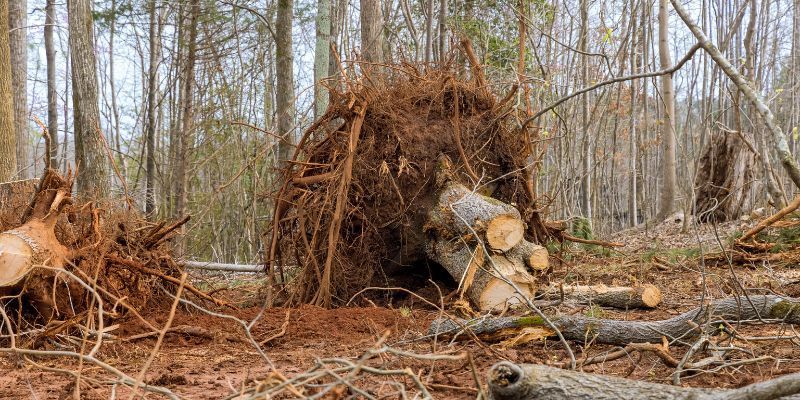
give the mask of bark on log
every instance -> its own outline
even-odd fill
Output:
[[[652,284],[633,287],[611,287],[603,285],[570,285],[561,287],[555,286],[546,287],[537,291],[536,295],[537,299],[554,300],[560,299],[563,291],[564,300],[570,302],[581,304],[595,304],[601,306],[623,309],[644,308],[654,308],[662,302],[662,292]]]
[[[734,399],[739,400],[800,399],[796,394],[800,391],[800,374],[792,374],[733,390],[680,387],[560,369],[548,366],[528,364],[518,365],[504,361],[494,365],[489,373],[488,383],[491,399],[498,400],[601,400],[633,399],[656,400],[711,400]]]
[[[183,261],[181,264],[184,268],[216,271],[235,272],[265,272],[264,265],[233,264],[193,261]]]
[[[480,310],[488,310],[526,301],[523,297],[532,298],[536,279],[529,273],[529,269],[547,269],[546,249],[526,241],[523,236],[525,225],[521,219],[519,211],[510,205],[470,190],[453,179],[449,171],[449,160],[441,158],[437,175],[437,186],[441,188],[438,197],[438,204],[430,210],[425,228],[428,239],[426,252],[430,258],[443,266],[459,284],[459,288]],[[484,243],[490,244],[485,248]]]
[[[566,339],[624,346],[630,343],[660,343],[663,338],[688,340],[700,333],[699,328],[708,324],[713,329],[718,321],[769,320],[793,324],[800,324],[800,299],[788,298],[771,295],[755,295],[747,297],[732,297],[710,303],[666,320],[646,321],[627,321],[586,317],[581,315],[557,316],[548,316],[550,320]],[[466,320],[442,319],[434,320],[429,328],[429,334],[455,335],[468,326],[476,335],[487,335],[503,330],[534,326],[549,327],[539,316],[524,316],[522,317],[488,317],[470,321]]]

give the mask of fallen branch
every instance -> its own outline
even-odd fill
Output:
[[[138,270],[147,274],[152,275],[177,285],[181,285],[180,279],[170,276],[169,276],[158,270],[146,267],[135,261],[122,258],[113,254],[107,256],[107,260],[110,262]],[[219,306],[224,306],[235,309],[235,307],[221,300],[215,298],[201,291],[190,284],[186,284],[185,289],[205,300],[210,301]]]
[[[792,324],[800,324],[800,300],[771,295],[758,295],[746,297],[732,297],[710,303],[666,320],[646,321],[629,321],[593,318],[580,315],[554,316],[548,318],[566,339],[624,346],[630,343],[660,343],[663,337],[667,337],[670,341],[691,338],[703,332],[701,328],[708,324],[713,327],[716,322],[723,321],[731,322],[749,320],[761,320],[765,322],[782,322]],[[428,331],[430,335],[454,335],[463,331],[465,326],[477,335],[490,335],[504,330],[528,327],[548,327],[547,323],[539,316],[523,316],[521,317],[487,317],[473,320],[446,319],[442,318],[432,321]]]
[[[681,387],[559,369],[550,366],[528,364],[518,365],[504,361],[494,365],[489,373],[488,383],[491,397],[495,400],[525,400],[542,399],[555,400],[582,399],[607,400],[624,398],[678,400],[709,400],[724,399],[747,400],[768,400],[782,398],[800,393],[800,374],[795,373],[736,389],[729,390]]]
[[[800,207],[800,196],[797,196],[791,203],[773,215],[765,219],[745,233],[742,237],[737,240],[737,243],[741,243],[753,237],[760,232],[770,226],[777,222]]]
[[[178,264],[181,266],[188,269],[195,269],[215,271],[236,272],[251,272],[256,273],[265,271],[265,265],[239,264],[232,264],[208,262],[196,261],[184,261]]]

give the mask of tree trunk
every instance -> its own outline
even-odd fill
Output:
[[[589,130],[589,102],[588,93],[581,95],[581,126],[583,133],[582,158],[581,198],[581,210],[582,216],[586,218],[591,226],[592,220],[592,207],[591,203],[592,181],[592,156],[591,147],[592,140]],[[589,58],[587,53],[588,31],[588,0],[580,0],[580,12],[581,24],[579,42],[579,50],[583,53],[581,57],[581,81],[584,86],[589,86],[588,68]]]
[[[433,26],[434,0],[427,0],[425,3],[426,8],[425,23],[426,34],[425,49],[425,57],[424,59],[425,63],[430,63],[434,61],[433,56],[433,37],[434,33]]]
[[[184,216],[186,212],[188,193],[188,174],[189,152],[190,146],[193,141],[194,117],[194,100],[193,96],[195,81],[195,71],[197,40],[197,27],[200,10],[200,0],[193,0],[190,5],[188,31],[188,47],[185,61],[183,85],[181,92],[182,109],[181,116],[182,121],[180,130],[177,134],[178,138],[176,174],[174,179],[175,185],[175,217]]]
[[[17,173],[16,137],[14,127],[14,113],[12,89],[12,77],[8,28],[8,1],[0,1],[0,182],[7,182],[13,180]]]
[[[110,182],[109,168],[104,143],[100,129],[96,64],[94,48],[92,10],[90,0],[68,0],[69,26],[69,44],[71,56],[74,124],[75,147],[77,175],[77,190],[79,195],[96,198],[103,198],[109,194]]]
[[[800,374],[790,374],[764,382],[752,384],[741,388],[728,390],[724,389],[689,388],[586,373],[559,369],[543,365],[527,364],[516,365],[507,361],[503,361],[494,365],[489,373],[488,382],[491,399],[498,400],[613,400],[626,398],[648,400],[738,400],[795,399],[800,397],[794,395],[800,392]]]
[[[9,11],[8,16],[9,26],[10,57],[12,68],[12,85],[13,95],[17,161],[20,179],[28,179],[31,175],[29,152],[27,98],[27,0],[9,0]]]
[[[365,61],[372,63],[380,63],[384,62],[385,58],[384,50],[383,15],[381,7],[381,0],[360,0],[361,10],[360,14],[362,55]]]
[[[702,329],[716,329],[715,323],[721,321],[733,322],[746,320],[769,319],[783,323],[800,324],[800,300],[770,295],[754,296],[723,299],[695,309],[666,320],[646,321],[631,321],[591,318],[579,315],[553,316],[549,318],[565,339],[623,346],[632,343],[661,343],[663,336],[670,340],[680,338],[683,342],[700,334]],[[428,334],[441,334],[452,335],[461,332],[465,326],[478,335],[491,334],[505,330],[526,327],[549,327],[546,321],[537,316],[524,316],[522,317],[509,317],[487,318],[471,321],[447,319],[439,319],[432,322]]]
[[[58,153],[59,141],[58,137],[59,133],[58,124],[58,95],[56,89],[56,71],[55,48],[53,36],[55,22],[55,0],[47,0],[45,10],[46,14],[44,32],[45,49],[47,69],[47,99],[48,131],[50,138],[50,160],[48,160],[48,168],[58,168]],[[112,88],[112,96],[116,96],[115,95]]]
[[[440,0],[439,21],[439,31],[438,58],[441,62],[446,58],[447,33],[448,4],[448,0]]]
[[[293,64],[292,33],[293,7],[293,0],[278,0],[278,5],[276,23],[276,84],[277,88],[276,97],[278,131],[281,137],[277,145],[277,165],[280,169],[290,157],[291,146],[294,142],[294,87]]]
[[[152,215],[155,211],[155,146],[156,124],[156,95],[158,84],[158,61],[157,57],[158,39],[156,9],[156,0],[148,0],[149,26],[149,59],[147,89],[147,120],[145,128],[146,157],[145,168],[146,179],[145,200],[145,211],[147,215]]]
[[[661,136],[663,151],[662,182],[660,204],[657,221],[661,221],[671,215],[675,207],[675,197],[677,181],[676,156],[675,104],[672,74],[661,75],[661,97],[663,101],[664,113],[663,118],[664,122],[661,126]],[[661,69],[671,68],[672,64],[670,55],[668,26],[669,22],[668,5],[670,0],[659,0],[659,57]]]
[[[329,75],[330,52],[331,42],[331,0],[318,0],[317,5],[316,28],[316,40],[314,66],[315,93],[314,97],[315,105],[315,118],[321,117],[325,112],[328,106],[329,100],[328,94],[321,81]]]

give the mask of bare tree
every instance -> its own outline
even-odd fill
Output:
[[[589,93],[581,95],[581,126],[584,137],[583,146],[582,165],[581,204],[581,211],[584,217],[591,221],[592,219],[592,178],[592,152],[589,116]],[[589,55],[587,52],[588,30],[588,0],[580,0],[580,14],[581,26],[579,36],[579,50],[582,54],[581,59],[581,81],[584,86],[588,86],[589,82],[588,71]]]
[[[661,137],[663,149],[663,161],[661,194],[659,211],[656,218],[661,221],[673,212],[675,207],[675,197],[677,180],[676,157],[675,107],[674,90],[672,74],[665,74],[660,77],[661,83],[661,98],[663,102],[664,114],[663,118],[664,122],[661,126]],[[670,52],[668,28],[669,24],[668,5],[670,0],[659,0],[658,25],[659,23],[658,38],[659,57],[661,69],[672,67]]]
[[[328,96],[321,82],[325,78],[328,76],[330,60],[331,34],[331,0],[317,0],[316,30],[315,63],[314,66],[315,94],[315,115],[318,119],[326,110],[328,105]]]
[[[0,1],[0,182],[5,182],[13,180],[17,173],[16,150],[16,138],[14,132],[14,115],[12,89],[11,79],[12,81],[10,54],[8,20],[8,14],[9,10],[7,1]]]
[[[292,42],[293,0],[278,0],[278,5],[276,23],[276,98],[278,131],[281,137],[277,145],[277,158],[280,166],[290,157],[290,152],[293,141],[294,119],[294,83],[293,68],[294,64]]]
[[[178,144],[177,149],[174,195],[175,199],[174,216],[181,216],[185,215],[188,199],[188,169],[190,145],[193,137],[194,125],[194,99],[196,55],[197,51],[198,23],[200,12],[200,0],[192,0],[189,6],[188,45],[183,74],[183,79],[181,91],[181,125],[177,137]]]
[[[146,178],[145,211],[148,215],[152,215],[155,210],[155,193],[154,189],[155,181],[155,147],[156,125],[156,93],[158,85],[158,61],[157,57],[158,49],[158,38],[156,8],[156,0],[148,0],[149,27],[148,39],[149,49],[149,58],[147,88],[147,120],[145,128],[146,156],[146,165],[145,170]]]
[[[361,26],[361,38],[362,54],[365,61],[375,63],[382,63],[385,59],[384,49],[383,18],[380,0],[360,0],[361,8],[360,16]]]
[[[9,23],[10,56],[12,68],[12,86],[14,102],[14,117],[17,152],[17,162],[19,169],[20,178],[26,178],[30,176],[29,162],[27,99],[27,0],[9,0],[8,19]]]
[[[106,197],[109,193],[110,179],[108,162],[100,127],[96,62],[94,50],[93,27],[91,4],[90,0],[70,0],[68,4],[69,34],[69,46],[71,55],[73,102],[75,146],[77,170],[77,190],[80,195],[96,197]]]
[[[58,168],[58,149],[59,145],[58,136],[59,131],[58,118],[58,96],[56,86],[56,59],[55,48],[53,36],[55,21],[55,0],[47,0],[45,9],[46,15],[44,30],[44,35],[47,73],[47,97],[48,131],[50,138],[50,160],[47,161],[49,168]]]

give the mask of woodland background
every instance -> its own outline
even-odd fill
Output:
[[[128,194],[139,209],[158,218],[191,215],[184,252],[200,259],[228,262],[258,262],[263,252],[263,229],[270,217],[272,184],[299,135],[326,109],[329,90],[366,63],[457,64],[468,74],[467,61],[450,50],[469,38],[486,72],[489,86],[501,96],[513,91],[517,107],[533,115],[563,96],[602,81],[666,69],[689,53],[696,40],[666,0],[587,0],[529,1],[460,0],[176,1],[152,0],[7,0],[7,11],[0,5],[0,35],[0,62],[10,67],[0,74],[0,105],[15,118],[0,118],[0,181],[37,177],[47,163],[62,170],[78,165],[79,195]],[[538,162],[536,188],[544,214],[550,219],[587,218],[596,233],[608,233],[643,223],[657,223],[677,212],[717,221],[739,218],[757,208],[783,205],[793,195],[793,185],[779,165],[770,134],[749,103],[702,49],[672,75],[658,75],[606,85],[564,102],[536,119]],[[796,155],[800,114],[800,18],[797,0],[695,0],[683,3],[697,23],[767,101]]]

